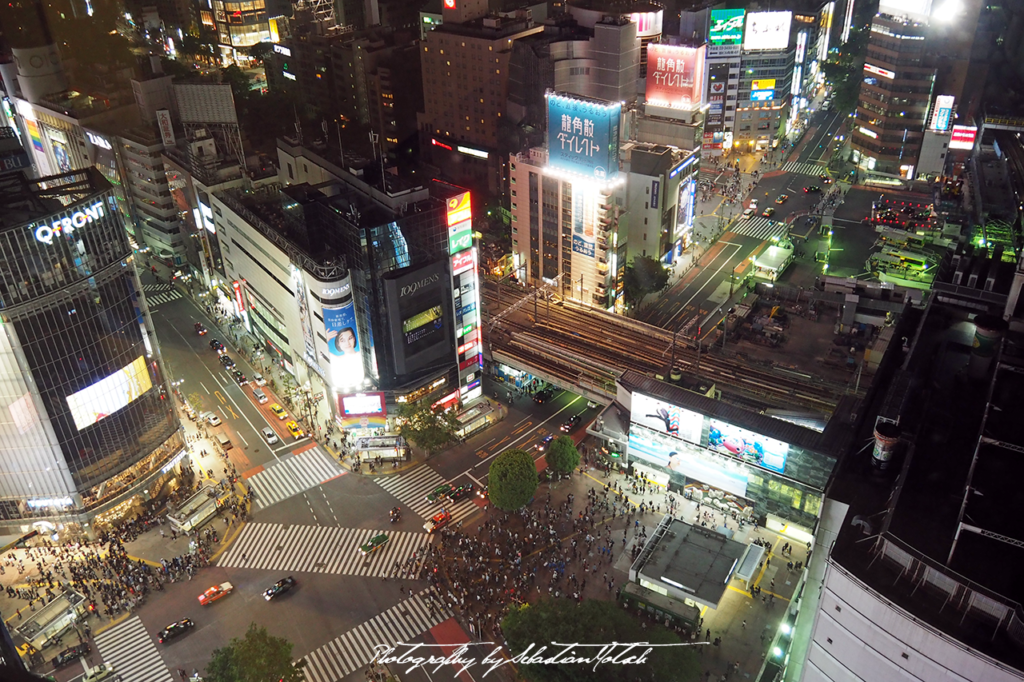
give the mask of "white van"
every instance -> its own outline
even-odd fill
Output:
[[[269,400],[264,391],[257,387],[253,387],[253,395],[259,404],[265,404]]]
[[[233,448],[233,444],[226,434],[221,433],[216,436],[217,441],[224,450],[229,450]]]

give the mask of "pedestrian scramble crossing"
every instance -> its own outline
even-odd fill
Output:
[[[400,476],[377,478],[376,482],[385,490],[394,496],[406,507],[426,520],[441,511],[442,505],[451,515],[451,525],[479,510],[472,495],[454,504],[438,502],[430,503],[425,497],[447,481],[428,466],[424,464]]]
[[[748,220],[738,220],[729,230],[737,235],[748,236],[764,240],[769,240],[773,237],[783,238],[788,232],[788,226],[786,223],[777,221],[762,217],[754,217]]]
[[[95,636],[94,640],[103,662],[113,665],[119,679],[125,682],[172,682],[172,675],[162,659],[152,635],[147,631],[137,615],[128,620]]]
[[[408,643],[453,615],[443,605],[432,610],[427,606],[427,590],[407,599],[388,610],[365,622],[309,654],[303,659],[305,676],[307,682],[336,682],[368,666],[378,654],[377,645],[395,646],[399,643]],[[403,646],[394,654],[409,650]]]
[[[811,163],[795,162],[788,162],[780,169],[785,172],[814,176],[816,177],[826,171],[823,166]]]
[[[346,473],[339,463],[318,445],[297,455],[286,456],[278,463],[266,466],[260,471],[247,477],[247,482],[255,492],[255,504],[259,510],[291,497]]]
[[[218,563],[222,567],[253,568],[288,573],[299,572],[380,577],[391,577],[396,562],[402,566],[419,551],[429,545],[430,535],[424,532],[390,531],[269,523],[249,523]],[[390,541],[378,550],[365,556],[358,549],[380,533],[385,533]]]

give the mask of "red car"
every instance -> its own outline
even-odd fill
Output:
[[[429,533],[433,533],[448,524],[451,518],[450,513],[446,511],[442,511],[435,515],[428,521],[424,525],[424,529]]]
[[[218,585],[211,587],[198,597],[198,599],[201,605],[205,606],[225,596],[233,591],[233,585],[229,582],[225,582]]]

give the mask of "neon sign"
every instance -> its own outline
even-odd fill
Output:
[[[62,233],[71,234],[77,229],[98,220],[104,216],[103,203],[97,202],[91,206],[75,212],[68,216],[63,217],[49,225],[39,225],[34,228],[34,234],[37,241],[51,245],[55,236]]]

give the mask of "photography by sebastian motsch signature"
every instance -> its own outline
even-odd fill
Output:
[[[642,665],[648,662],[649,655],[657,648],[703,645],[707,642],[685,642],[665,644],[652,644],[647,642],[594,644],[552,642],[542,647],[532,643],[522,652],[510,657],[504,653],[502,647],[494,642],[463,643],[450,653],[438,655],[432,651],[448,645],[434,644],[418,644],[399,642],[393,645],[383,644],[375,645],[373,663],[385,665],[393,664],[400,667],[407,673],[418,668],[435,672],[448,665],[457,667],[456,675],[477,666],[483,666],[487,668],[482,677],[510,663],[518,665],[557,665],[568,664],[589,665],[593,671],[600,665]],[[492,647],[482,657],[469,655],[471,647]]]

